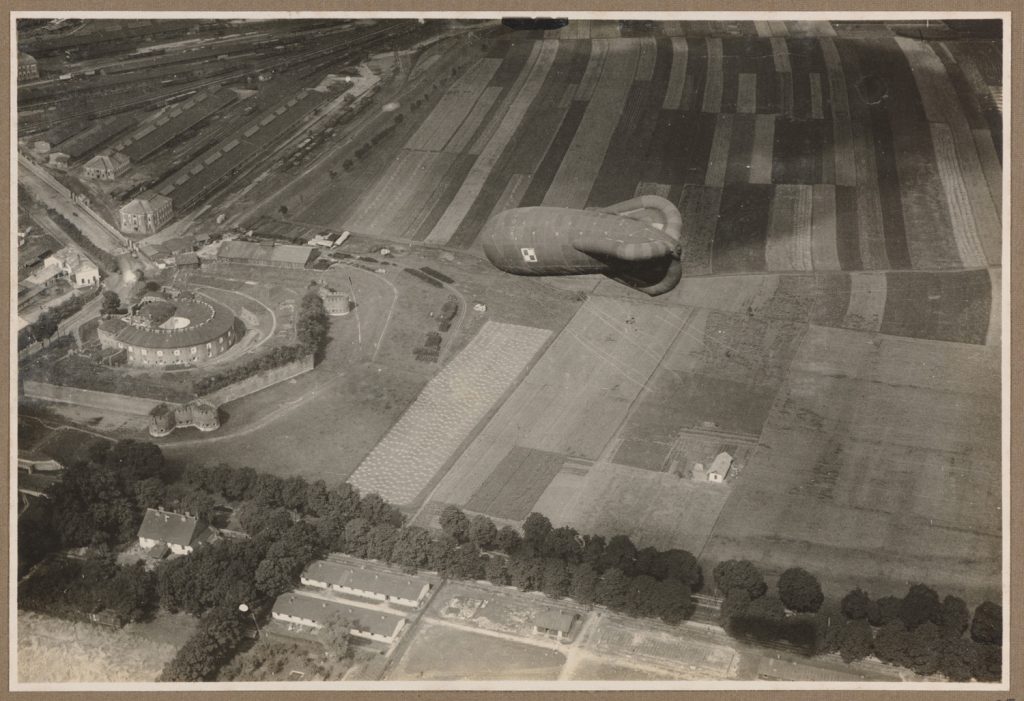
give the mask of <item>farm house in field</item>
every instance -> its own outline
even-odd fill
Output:
[[[394,641],[405,624],[403,617],[388,613],[349,605],[336,601],[295,592],[289,592],[279,596],[272,607],[272,617],[278,621],[314,629],[322,628],[334,615],[339,614],[349,622],[351,635],[389,644]]]
[[[388,572],[368,570],[361,567],[329,561],[316,561],[308,566],[301,576],[300,580],[302,584],[347,594],[415,607],[420,605],[429,591],[431,585],[425,580],[410,576],[393,574]]]
[[[729,473],[734,459],[726,452],[722,452],[717,455],[707,472],[707,481],[720,483],[724,482]]]
[[[573,626],[579,617],[578,613],[561,610],[547,609],[535,615],[533,626],[534,633],[554,636],[561,640],[566,638],[571,634]]]
[[[314,249],[309,246],[266,244],[242,241],[226,241],[221,244],[217,254],[218,260],[225,262],[242,263],[252,265],[263,265],[292,268],[304,268],[309,264],[314,254]]]

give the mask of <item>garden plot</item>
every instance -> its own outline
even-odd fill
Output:
[[[906,581],[925,582],[941,591],[964,596],[970,602],[998,596],[1000,584],[1000,447],[999,352],[993,347],[898,338],[811,326],[792,364],[790,375],[766,423],[759,450],[749,460],[717,522],[704,555],[708,562],[745,557],[775,572],[797,564],[817,574],[830,594],[839,595],[857,585],[877,596],[905,591]]]
[[[564,456],[550,452],[514,447],[498,465],[465,505],[467,511],[481,513],[501,519],[520,521],[528,516],[538,498],[562,468]]]
[[[349,481],[364,492],[376,492],[392,503],[409,504],[445,464],[457,448],[511,385],[550,336],[548,330],[488,322],[467,346],[437,375],[429,382],[417,399],[355,471]]]

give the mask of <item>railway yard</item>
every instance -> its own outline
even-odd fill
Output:
[[[202,399],[204,384],[295,342],[302,295],[315,288],[345,301],[312,368],[252,391],[226,392],[216,432],[179,431],[153,440],[177,467],[222,463],[379,493],[413,525],[435,530],[446,505],[519,529],[533,511],[583,534],[630,537],[637,547],[689,550],[707,573],[725,559],[750,559],[772,582],[790,566],[811,570],[832,599],[860,586],[875,596],[901,595],[915,581],[976,604],[1002,598],[1003,106],[1002,39],[965,22],[686,21],[632,22],[573,20],[564,29],[515,31],[497,21],[270,19],[266,20],[85,20],[19,33],[19,50],[34,57],[39,73],[17,86],[20,231],[30,224],[24,252],[67,247],[99,263],[105,287],[127,297],[145,281],[195,291],[231,310],[245,332],[219,362],[197,367],[122,367],[97,361],[94,326],[60,327],[62,342],[19,344],[22,378],[96,393],[93,401],[47,403],[48,436],[31,436],[35,447],[82,427],[111,438],[147,438],[148,414],[118,409],[106,392],[154,402]],[[757,653],[714,626],[720,600],[704,589],[694,621],[678,628],[567,603],[580,617],[573,638],[555,641],[522,623],[547,598],[469,582],[445,582],[376,675],[386,680],[501,679],[565,680],[894,679],[875,667],[843,667],[837,657],[813,669],[793,656]],[[655,298],[602,276],[520,277],[500,272],[486,260],[478,235],[493,214],[516,207],[600,208],[641,195],[665,197],[682,214],[681,283]],[[32,289],[49,258],[19,261],[19,315],[28,323],[56,303],[56,293]],[[718,482],[704,471],[724,452],[733,468]],[[101,156],[125,166],[110,177],[92,175]],[[168,651],[158,645],[139,665],[149,669]],[[135,226],[135,202],[152,219]],[[22,397],[37,412],[41,394]]]

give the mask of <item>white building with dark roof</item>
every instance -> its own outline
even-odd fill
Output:
[[[109,154],[101,154],[94,157],[87,162],[84,168],[84,173],[86,177],[94,179],[107,180],[113,180],[125,173],[130,165],[129,158],[117,152]]]
[[[175,554],[183,555],[191,553],[203,540],[208,527],[196,517],[160,509],[148,508],[138,532],[139,545],[148,550],[158,549],[165,547]]]
[[[415,607],[419,606],[427,596],[431,583],[418,577],[368,569],[352,565],[325,560],[320,560],[310,564],[302,574],[300,580],[303,585],[310,586],[365,598],[395,603],[401,605]]]
[[[406,622],[404,617],[374,609],[368,609],[297,592],[289,592],[279,596],[273,605],[272,616],[275,620],[291,625],[301,626],[314,631],[321,629],[334,615],[339,615],[349,622],[351,635],[388,644],[394,642]]]
[[[161,195],[150,194],[134,199],[119,210],[120,222],[120,230],[124,233],[155,233],[171,220],[173,213],[173,207],[170,199]]]
[[[569,636],[576,621],[579,617],[578,613],[563,610],[551,609],[545,609],[535,614],[533,627],[535,633],[547,635],[554,635],[560,640]]]

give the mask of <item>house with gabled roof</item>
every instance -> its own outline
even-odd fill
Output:
[[[189,554],[208,540],[211,535],[208,526],[195,516],[168,511],[158,508],[148,508],[138,532],[139,545],[161,558],[168,551],[181,555]]]

